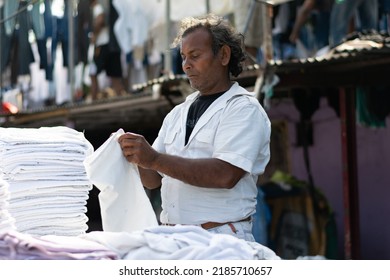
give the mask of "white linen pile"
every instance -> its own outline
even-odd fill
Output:
[[[130,233],[126,232],[105,232],[93,231],[79,237],[80,238],[96,242],[115,252],[120,259],[137,260],[280,260],[281,258],[271,249],[256,242],[251,242],[240,239],[230,235],[212,233],[198,226],[190,225],[178,225],[174,226],[162,226],[152,227],[142,230]]]
[[[102,259],[143,260],[281,260],[273,251],[267,247],[255,242],[249,242],[230,235],[211,233],[198,226],[177,226],[158,226],[134,232],[116,232],[94,231],[78,236],[64,236],[48,235],[39,237],[13,231],[0,233],[0,260],[6,259],[10,260],[45,259]]]
[[[86,232],[88,228],[87,224],[88,218],[86,214],[87,210],[87,202],[92,185],[87,177],[83,162],[85,157],[93,153],[93,147],[82,133],[67,127],[58,126],[59,127],[24,128],[0,128],[0,170],[3,174],[3,178],[9,185],[10,198],[8,207],[8,211],[15,220],[16,229],[20,232],[36,235],[52,235],[75,236]]]
[[[13,229],[15,228],[14,221],[14,220],[9,213],[8,209],[9,203],[9,199],[10,195],[9,190],[9,185],[3,178],[2,174],[0,172],[0,232],[3,231]]]

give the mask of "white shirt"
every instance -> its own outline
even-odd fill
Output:
[[[269,118],[254,95],[234,82],[232,87],[214,102],[199,119],[186,145],[184,145],[186,129],[187,114],[191,104],[200,93],[196,92],[187,97],[185,102],[177,106],[166,116],[158,136],[152,146],[159,152],[189,158],[217,158],[239,167],[247,172],[239,182],[231,189],[203,188],[190,185],[176,179],[163,175],[161,192],[162,202],[162,211],[160,219],[162,223],[183,224],[199,224],[211,221],[216,222],[238,221],[251,215],[255,212],[257,189],[256,183],[259,174],[263,173],[270,157],[269,145],[271,128]]]

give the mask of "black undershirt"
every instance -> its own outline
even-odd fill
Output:
[[[188,112],[186,126],[186,130],[185,145],[187,144],[190,136],[197,122],[202,115],[207,109],[215,100],[226,92],[226,91],[210,95],[203,96],[201,95],[197,97],[197,98],[191,105]]]

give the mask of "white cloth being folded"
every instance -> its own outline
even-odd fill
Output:
[[[115,232],[131,232],[137,230],[141,230],[149,227],[158,225],[156,215],[147,196],[140,179],[137,167],[126,160],[122,153],[118,140],[119,136],[125,133],[123,129],[119,129],[116,133],[112,134],[107,141],[100,146],[92,155],[86,157],[84,163],[88,178],[100,191],[98,198],[100,203],[103,230]]]

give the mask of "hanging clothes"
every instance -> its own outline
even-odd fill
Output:
[[[1,43],[0,52],[1,50],[0,57],[0,71],[2,74],[8,65],[10,60],[11,40],[11,35],[7,35],[5,28],[5,24],[0,24],[0,32],[1,36],[0,39]],[[0,9],[0,20],[2,20],[6,17],[4,4]]]
[[[68,56],[69,48],[68,43],[69,39],[68,20],[67,13],[68,15],[68,1],[64,1],[63,11],[54,14],[52,9],[51,14],[46,14],[47,20],[51,22],[51,33],[46,34],[47,38],[51,38],[51,51],[49,57],[48,63],[48,67],[46,73],[46,79],[49,81],[53,81],[53,74],[56,55],[56,52],[59,44],[61,44],[62,55],[63,67],[68,67]]]
[[[34,58],[30,42],[29,41],[29,31],[31,28],[31,20],[29,12],[27,9],[28,1],[20,0],[22,1],[6,0],[2,11],[3,18],[7,19],[4,23],[4,35],[2,34],[2,55],[1,70],[3,71],[9,64],[11,68],[11,84],[16,84],[18,76],[23,75],[30,75],[30,64],[34,62]]]

